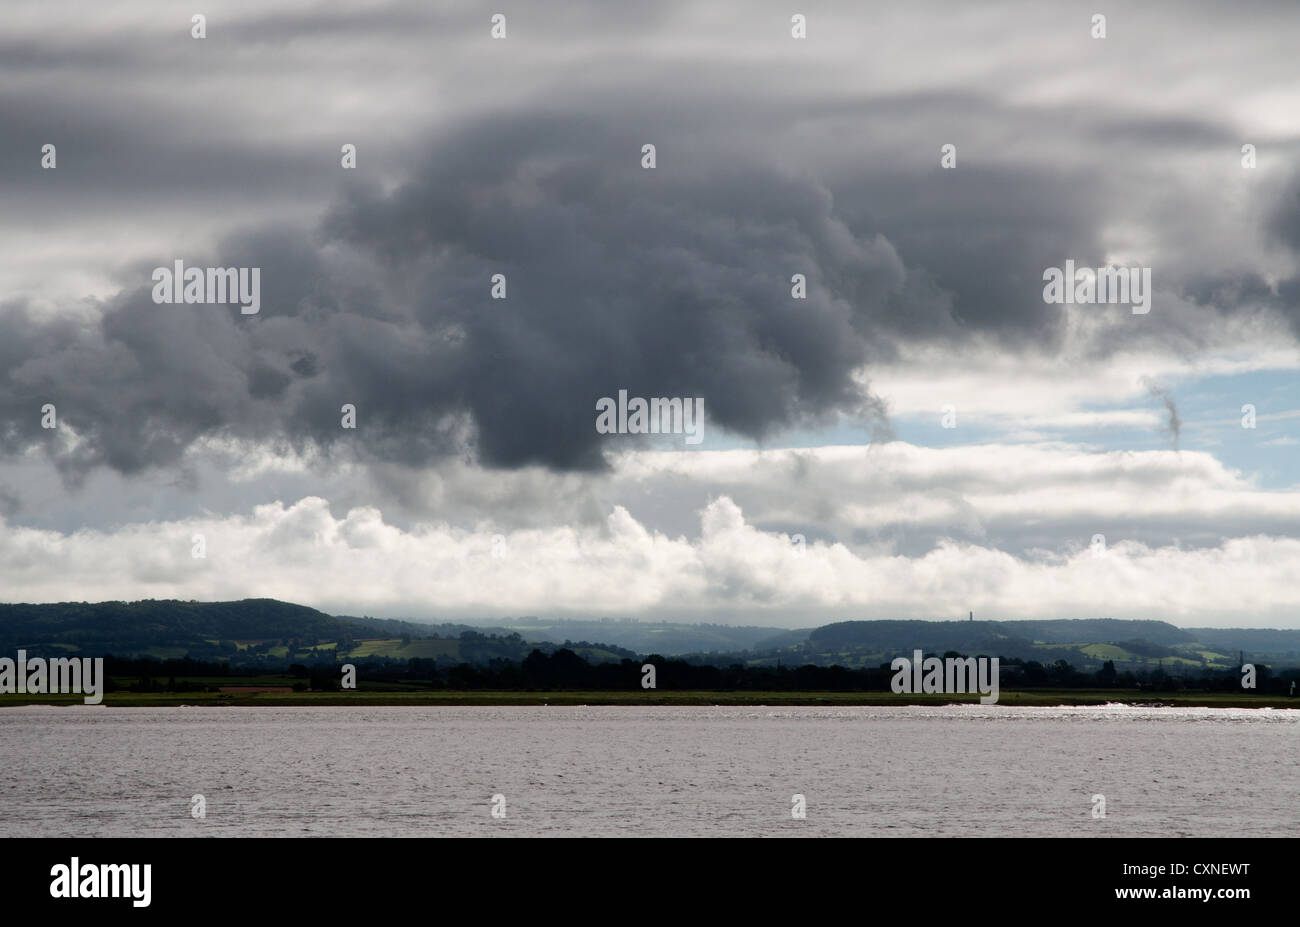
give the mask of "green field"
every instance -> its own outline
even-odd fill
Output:
[[[1078,651],[1090,658],[1099,661],[1113,661],[1120,664],[1130,664],[1151,667],[1161,665],[1199,667],[1204,659],[1211,669],[1225,669],[1236,665],[1230,656],[1194,647],[1183,648],[1185,653],[1195,654],[1195,658],[1177,654],[1155,657],[1145,657],[1112,643],[1050,643],[1034,641],[1036,647],[1048,650]]]
[[[459,660],[459,641],[454,639],[413,639],[404,645],[401,639],[394,639],[370,640],[359,641],[346,655],[348,659],[359,659],[367,657],[385,657],[398,659],[450,657]]]
[[[977,704],[979,695],[903,694],[874,692],[647,691],[605,692],[581,691],[438,691],[419,689],[403,691],[396,689],[385,691],[370,689],[353,692],[225,694],[213,693],[109,693],[102,704],[119,707],[149,707],[257,705],[266,707],[317,706],[619,705],[624,706],[650,705],[763,706],[877,706]],[[1002,690],[998,705],[1004,708],[1043,706],[1092,706],[1118,702],[1146,706],[1278,708],[1300,708],[1300,698],[1232,693],[1186,693],[1156,694],[1134,690]],[[0,695],[0,707],[27,705],[82,705],[82,696]],[[234,684],[251,684],[246,677]]]

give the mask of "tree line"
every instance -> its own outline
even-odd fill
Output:
[[[653,655],[636,660],[592,662],[564,647],[549,654],[537,649],[521,660],[495,658],[481,664],[456,663],[423,658],[353,661],[361,689],[368,683],[402,683],[435,690],[567,690],[622,691],[641,686],[644,664],[654,664],[657,690],[823,691],[888,691],[894,674],[887,663],[875,667],[855,668],[811,665],[787,666],[717,665]],[[1112,660],[1095,672],[1080,671],[1063,659],[1050,664],[1008,658],[1001,661],[1000,685],[1005,689],[1137,689],[1154,692],[1204,691],[1242,692],[1240,671],[1199,669],[1177,676],[1160,667],[1117,671]],[[226,663],[193,659],[107,658],[108,691],[114,691],[112,677],[128,677],[136,680],[125,687],[132,691],[198,691],[216,684],[203,682],[204,678],[251,678],[256,673]],[[296,663],[283,669],[299,689],[338,690],[341,677],[339,663],[322,662],[314,664]],[[1255,693],[1288,695],[1291,682],[1300,678],[1300,668],[1277,672],[1257,663]],[[944,657],[963,656],[950,650]]]

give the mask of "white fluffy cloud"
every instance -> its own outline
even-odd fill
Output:
[[[566,518],[560,504],[550,524],[510,527],[507,518],[483,516],[476,522],[427,521],[399,529],[369,505],[338,514],[318,495],[257,506],[248,514],[206,516],[67,533],[10,525],[0,528],[0,567],[11,600],[278,597],[341,613],[480,620],[522,614],[693,618],[799,626],[840,618],[953,617],[972,609],[989,618],[1112,617],[1161,618],[1184,624],[1300,626],[1300,537],[1300,492],[1261,492],[1205,454],[1163,452],[1098,454],[1060,446],[927,449],[897,443],[880,447],[629,455],[612,476],[589,484],[591,493],[636,496],[629,487],[697,499],[691,531],[675,532],[652,527],[654,507],[639,518],[625,505],[611,503],[600,518]],[[1133,539],[1178,525],[1186,536],[1230,523],[1242,530],[1196,546],[1174,537],[1156,543]],[[510,476],[544,497],[549,476],[535,473]],[[920,550],[906,550],[899,537],[918,525],[929,542]],[[1022,525],[1018,545],[988,539]],[[824,533],[793,543],[803,520]],[[204,535],[206,558],[192,557],[193,535]],[[1104,553],[1090,543],[1094,533],[1107,535]],[[460,481],[486,478],[466,469]]]

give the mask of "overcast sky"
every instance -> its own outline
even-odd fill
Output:
[[[339,613],[482,622],[514,615],[664,618],[800,627],[848,618],[1160,618],[1182,625],[1300,627],[1300,85],[1295,70],[1300,4],[1278,3],[648,3],[214,2],[196,5],[10,0],[0,12],[0,578],[6,601],[277,597]],[[701,397],[704,440],[598,433],[596,403],[625,389],[631,397]],[[1044,269],[1074,265],[1150,268],[1151,308],[1044,302]],[[261,307],[154,302],[153,270],[185,266],[260,268]],[[792,37],[792,14],[806,15],[806,39]],[[492,275],[505,275],[506,299],[492,299]],[[193,37],[192,13],[206,15],[206,38]],[[792,299],[792,275],[806,278],[806,299]],[[492,14],[505,14],[505,38],[492,37]]]

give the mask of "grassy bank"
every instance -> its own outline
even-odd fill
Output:
[[[565,705],[748,706],[878,706],[978,704],[978,695],[898,694],[886,692],[638,691],[619,692],[567,691],[360,691],[348,692],[242,693],[108,693],[102,704],[115,707],[240,706],[288,707],[299,706],[458,706]],[[1134,690],[1038,689],[1021,691],[1002,690],[998,704],[1002,707],[1029,706],[1083,706],[1122,703],[1147,706],[1238,708],[1300,708],[1300,698],[1234,693],[1176,693],[1156,694]],[[15,695],[0,695],[0,708],[27,705],[78,705],[84,702],[80,695]]]

